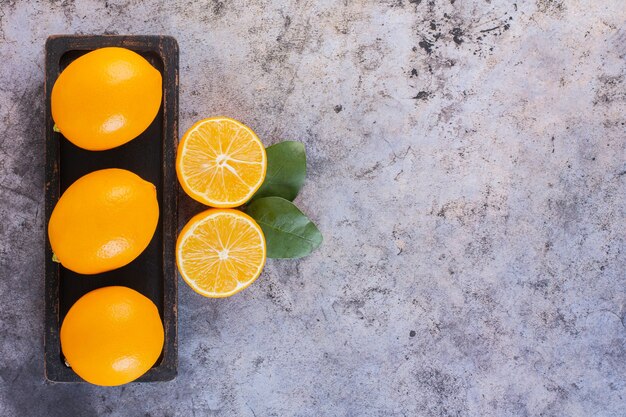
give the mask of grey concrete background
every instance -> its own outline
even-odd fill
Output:
[[[621,0],[594,1],[410,0],[86,1],[1,1],[0,13],[0,365],[0,416],[626,416],[626,60],[626,4]],[[43,268],[43,47],[47,35],[63,33],[169,34],[177,37],[181,52],[181,133],[199,118],[223,113],[251,125],[266,144],[289,139],[305,142],[309,159],[309,178],[297,202],[319,225],[326,239],[321,250],[300,261],[269,261],[261,278],[245,292],[226,300],[204,300],[180,281],[179,312],[179,377],[173,382],[109,388],[45,383],[42,362]],[[181,225],[200,207],[181,197]]]

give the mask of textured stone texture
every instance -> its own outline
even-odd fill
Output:
[[[544,0],[516,2],[502,0],[214,1],[2,1],[0,8],[0,218],[0,416],[623,416],[626,409],[626,197],[626,6],[623,1]],[[177,37],[181,51],[181,131],[203,116],[226,114],[250,124],[267,144],[286,139],[305,142],[309,158],[309,179],[297,202],[322,229],[326,242],[314,255],[299,261],[270,261],[259,282],[231,300],[206,300],[180,282],[180,374],[174,382],[110,388],[46,383],[43,378],[42,353],[43,287],[43,47],[47,35],[60,33],[168,34]],[[181,197],[181,224],[201,207]]]

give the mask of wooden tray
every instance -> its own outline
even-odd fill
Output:
[[[133,288],[151,299],[157,306],[164,325],[165,339],[163,352],[153,368],[136,381],[143,382],[172,380],[177,374],[177,276],[175,262],[175,245],[177,230],[177,182],[175,170],[175,156],[178,138],[178,47],[175,38],[160,36],[59,36],[50,36],[46,42],[45,101],[46,162],[45,167],[45,305],[44,366],[46,379],[57,382],[83,382],[66,364],[60,348],[60,325],[68,310],[79,297],[94,289],[115,284]],[[151,243],[139,257],[125,267],[105,273],[87,276],[74,273],[52,261],[52,253],[47,234],[47,225],[53,209],[61,194],[78,178],[92,171],[114,167],[128,169],[156,185],[160,211],[159,223]],[[158,115],[146,131],[137,138],[118,148],[97,152],[80,149],[53,130],[50,102],[52,88],[60,72],[73,60],[89,51],[108,46],[125,47],[140,54],[161,72],[163,81],[163,99]]]

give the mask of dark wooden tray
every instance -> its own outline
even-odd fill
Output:
[[[105,286],[120,285],[132,288],[147,296],[156,304],[164,324],[165,340],[163,352],[153,368],[136,381],[143,382],[172,380],[177,374],[177,276],[175,262],[175,245],[177,229],[177,182],[175,170],[175,156],[178,139],[178,47],[175,38],[160,36],[50,36],[46,42],[45,97],[45,130],[46,134],[45,193],[46,230],[45,237],[45,305],[44,362],[45,375],[48,380],[58,382],[79,382],[83,381],[65,363],[60,347],[60,325],[66,313],[76,300],[89,291]],[[92,171],[113,167],[128,169],[156,185],[160,211],[159,223],[153,239],[145,251],[129,265],[110,272],[87,276],[74,273],[52,261],[52,252],[47,236],[47,225],[53,209],[60,196],[76,179]],[[125,47],[140,54],[161,72],[163,80],[163,100],[158,115],[148,129],[137,138],[118,148],[97,152],[80,149],[53,130],[50,102],[52,88],[60,72],[72,61],[86,52],[108,46]]]

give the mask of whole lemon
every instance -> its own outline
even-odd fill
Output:
[[[64,136],[77,146],[89,150],[107,150],[121,145],[139,136],[153,121],[160,107],[162,96],[162,78],[160,72],[139,54],[124,48],[114,47],[107,47],[92,51],[76,59],[63,70],[53,86],[51,97],[52,116],[57,127]]]
[[[156,306],[152,301],[138,292],[129,288],[120,286],[112,286],[97,289],[86,294],[73,304],[63,321],[60,333],[61,348],[66,361],[77,374],[86,381],[96,385],[109,386],[121,385],[133,381],[145,373],[155,364],[161,353],[164,341],[164,329]]]
[[[53,252],[60,263],[72,271],[83,274],[95,274],[115,269],[128,264],[143,252],[150,242],[156,229],[159,215],[156,187],[130,171],[112,168],[96,171],[79,178],[66,190],[58,201],[52,213],[48,226],[48,234]]]

